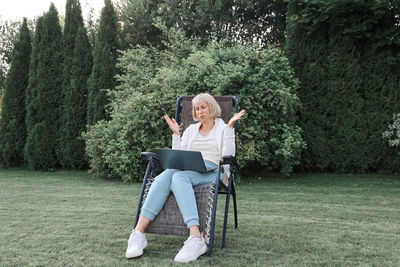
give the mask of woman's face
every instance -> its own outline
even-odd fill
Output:
[[[195,105],[195,110],[197,119],[198,119],[202,122],[206,121],[212,118],[210,116],[210,111],[208,103],[204,102],[201,102]]]

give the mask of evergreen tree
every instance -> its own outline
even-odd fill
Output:
[[[0,95],[3,90],[5,85],[5,79],[10,67],[12,56],[13,47],[18,37],[19,31],[21,27],[21,23],[19,21],[15,21],[5,20],[0,16]]]
[[[85,160],[85,146],[84,141],[80,138],[81,134],[85,129],[86,124],[87,102],[87,81],[91,72],[92,64],[92,59],[91,48],[85,28],[80,27],[77,33],[72,60],[71,71],[71,89],[66,96],[65,103],[65,119],[66,127],[65,129],[66,145],[64,153],[64,157],[67,167],[78,169],[88,166]]]
[[[24,150],[24,154],[29,168],[47,170],[58,166],[58,161],[56,153],[59,142],[60,117],[62,113],[60,106],[61,88],[63,79],[62,72],[63,59],[62,48],[62,34],[57,11],[53,3],[48,11],[43,17],[36,33],[34,45],[33,49],[35,54],[32,55],[32,65],[36,68],[30,76],[27,97],[28,104],[27,121],[27,139]]]
[[[26,138],[26,133],[25,118],[26,114],[25,107],[25,93],[28,82],[29,67],[31,50],[32,50],[30,33],[26,18],[24,18],[18,37],[14,45],[12,56],[10,69],[5,81],[5,85],[0,124],[0,149],[1,153],[0,157],[1,161],[4,166],[19,166],[23,164],[23,149]]]
[[[76,78],[71,73],[72,64],[73,64],[72,60],[74,52],[75,41],[77,34],[78,29],[84,26],[81,9],[80,5],[79,0],[67,0],[66,7],[65,20],[63,38],[64,57],[63,82],[61,100],[63,110],[60,129],[60,144],[57,153],[60,162],[63,167],[69,167],[67,162],[65,150],[67,146],[66,135],[67,135],[66,122],[67,118],[66,109],[67,109],[65,101],[67,96],[72,90],[71,85],[71,80]]]
[[[307,147],[302,156],[303,166],[306,170],[345,172],[398,171],[400,166],[400,158],[395,151],[387,146],[382,134],[395,113],[399,112],[400,94],[400,34],[399,27],[400,1],[326,1],[322,0],[308,1],[290,0],[288,8],[288,33],[285,51],[301,84],[298,95],[303,105],[300,114],[300,124]]]
[[[37,122],[37,118],[35,115],[35,108],[34,110],[35,105],[33,104],[35,88],[36,88],[38,84],[37,75],[39,63],[39,56],[40,46],[42,41],[41,40],[43,36],[43,24],[44,16],[42,16],[37,19],[35,30],[36,28],[32,47],[32,51],[30,61],[28,80],[28,86],[26,90],[26,100],[25,104],[26,110],[26,126],[27,134],[32,131],[33,127]],[[24,157],[26,157],[25,152],[24,153]]]
[[[154,25],[154,21],[159,19],[169,28],[178,28],[184,31],[187,37],[195,37],[204,45],[213,40],[225,40],[226,45],[243,44],[253,43],[265,48],[271,45],[283,48],[285,40],[287,1],[281,0],[259,0],[255,1],[243,0],[212,0],[208,1],[158,0],[120,0],[120,7],[121,19],[124,23],[124,39],[130,44],[151,45],[164,50],[162,31]]]
[[[3,94],[3,89],[0,88],[0,115],[1,117],[2,104],[2,100],[3,96],[4,92]]]
[[[99,26],[95,43],[93,65],[92,71],[88,83],[88,100],[87,123],[91,126],[99,120],[108,118],[105,108],[108,102],[108,98],[104,89],[114,90],[116,82],[114,77],[116,73],[116,69],[117,51],[120,47],[119,32],[119,28],[117,18],[111,0],[105,0],[105,7],[102,9]]]

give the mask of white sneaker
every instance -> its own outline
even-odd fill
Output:
[[[196,260],[200,255],[204,254],[207,250],[207,246],[203,237],[199,238],[199,237],[190,236],[184,243],[184,245],[178,253],[174,259],[175,262],[187,263],[188,262]]]
[[[140,256],[143,254],[143,250],[147,245],[147,241],[144,233],[137,231],[133,230],[128,241],[128,247],[126,251],[126,258],[132,258]]]

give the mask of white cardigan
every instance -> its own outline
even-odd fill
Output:
[[[216,117],[215,121],[217,142],[218,146],[218,150],[221,157],[226,156],[235,156],[235,138],[234,129],[229,128],[222,119]],[[184,132],[182,136],[176,135],[172,135],[172,149],[186,150],[190,150],[191,145],[194,140],[199,132],[201,122],[195,124],[191,124]],[[229,165],[224,165],[224,184],[228,184],[229,170]]]

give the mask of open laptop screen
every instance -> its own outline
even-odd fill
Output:
[[[203,173],[216,169],[218,167],[207,169],[202,156],[201,152],[197,151],[179,150],[161,148],[157,148],[153,150],[157,155],[161,164],[164,169],[169,169],[190,170],[195,171]]]

